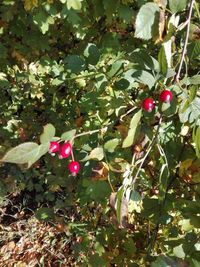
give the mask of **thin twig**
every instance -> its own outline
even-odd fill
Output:
[[[156,133],[155,134],[153,139],[152,140],[151,144],[150,144],[148,149],[140,164],[136,173],[132,180],[131,184],[134,185],[134,184],[145,161],[151,150],[155,144],[156,142],[157,137],[159,133],[159,131],[161,124],[162,120],[162,116],[161,114],[159,121]]]
[[[190,26],[191,18],[192,14],[193,6],[195,2],[195,0],[191,0],[189,7],[189,11],[188,16],[186,22],[187,20],[187,28],[185,40],[183,49],[180,63],[179,68],[175,77],[174,81],[175,83],[179,82],[180,75],[182,68],[185,56],[187,52],[188,39],[189,39]]]
[[[84,132],[79,134],[75,135],[72,140],[74,140],[76,138],[87,135],[91,135],[95,133],[97,133],[101,131],[102,132],[107,131],[107,128],[109,127],[105,127],[103,128],[91,131]]]

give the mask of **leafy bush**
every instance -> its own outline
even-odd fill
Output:
[[[11,1],[3,0],[0,6],[0,33],[1,37],[0,54],[1,119],[0,138],[1,168],[0,192],[1,206],[5,205],[5,201],[10,193],[23,192],[29,199],[31,194],[37,204],[36,218],[43,221],[56,221],[61,214],[72,232],[81,237],[81,241],[71,245],[78,265],[91,266],[180,266],[200,266],[199,222],[200,198],[200,77],[199,70],[200,50],[199,3],[194,1],[178,0],[139,1],[135,0],[59,0],[37,0]],[[68,142],[73,146],[72,160],[79,161],[81,168],[77,175],[67,170],[68,159],[59,159],[57,154],[48,153],[51,141],[62,143]],[[74,219],[67,219],[68,210],[74,211]],[[165,90],[169,90],[172,94],[169,99]],[[160,96],[164,89],[164,96]]]

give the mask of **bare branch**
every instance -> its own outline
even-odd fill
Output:
[[[189,7],[189,11],[188,16],[186,21],[187,23],[187,28],[185,40],[183,49],[180,63],[179,68],[175,77],[174,81],[175,83],[179,82],[180,75],[182,68],[185,56],[187,52],[187,48],[189,36],[190,26],[192,11],[195,1],[196,0],[191,0],[190,3]]]

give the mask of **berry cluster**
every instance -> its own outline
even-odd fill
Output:
[[[64,143],[61,147],[60,144],[56,141],[53,141],[51,142],[50,143],[49,153],[51,154],[55,154],[53,153],[59,152],[59,157],[60,159],[67,158],[71,155],[72,151],[72,146],[70,142],[68,142]],[[80,166],[78,162],[76,161],[72,161],[68,164],[68,168],[72,175],[76,175],[79,171],[80,170]]]
[[[173,96],[171,91],[167,90],[163,90],[160,95],[159,97],[159,101],[163,103],[164,102],[168,103],[172,101]],[[147,98],[143,100],[142,105],[143,109],[148,112],[151,112],[153,110],[154,106],[154,102],[152,98]]]

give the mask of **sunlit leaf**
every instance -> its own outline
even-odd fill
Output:
[[[46,142],[50,142],[53,138],[55,135],[55,128],[52,124],[48,124],[44,126],[43,132],[40,136],[40,140],[41,144],[45,144]]]
[[[133,144],[135,136],[136,130],[137,128],[142,115],[142,111],[140,109],[133,117],[131,120],[129,128],[128,134],[127,136],[123,142],[123,143],[122,147],[124,148],[129,147]]]
[[[146,40],[148,40],[152,38],[155,34],[156,33],[158,33],[158,24],[159,10],[159,6],[155,3],[146,3],[146,4],[142,6],[136,18],[136,27],[135,36],[136,38],[140,38]]]

